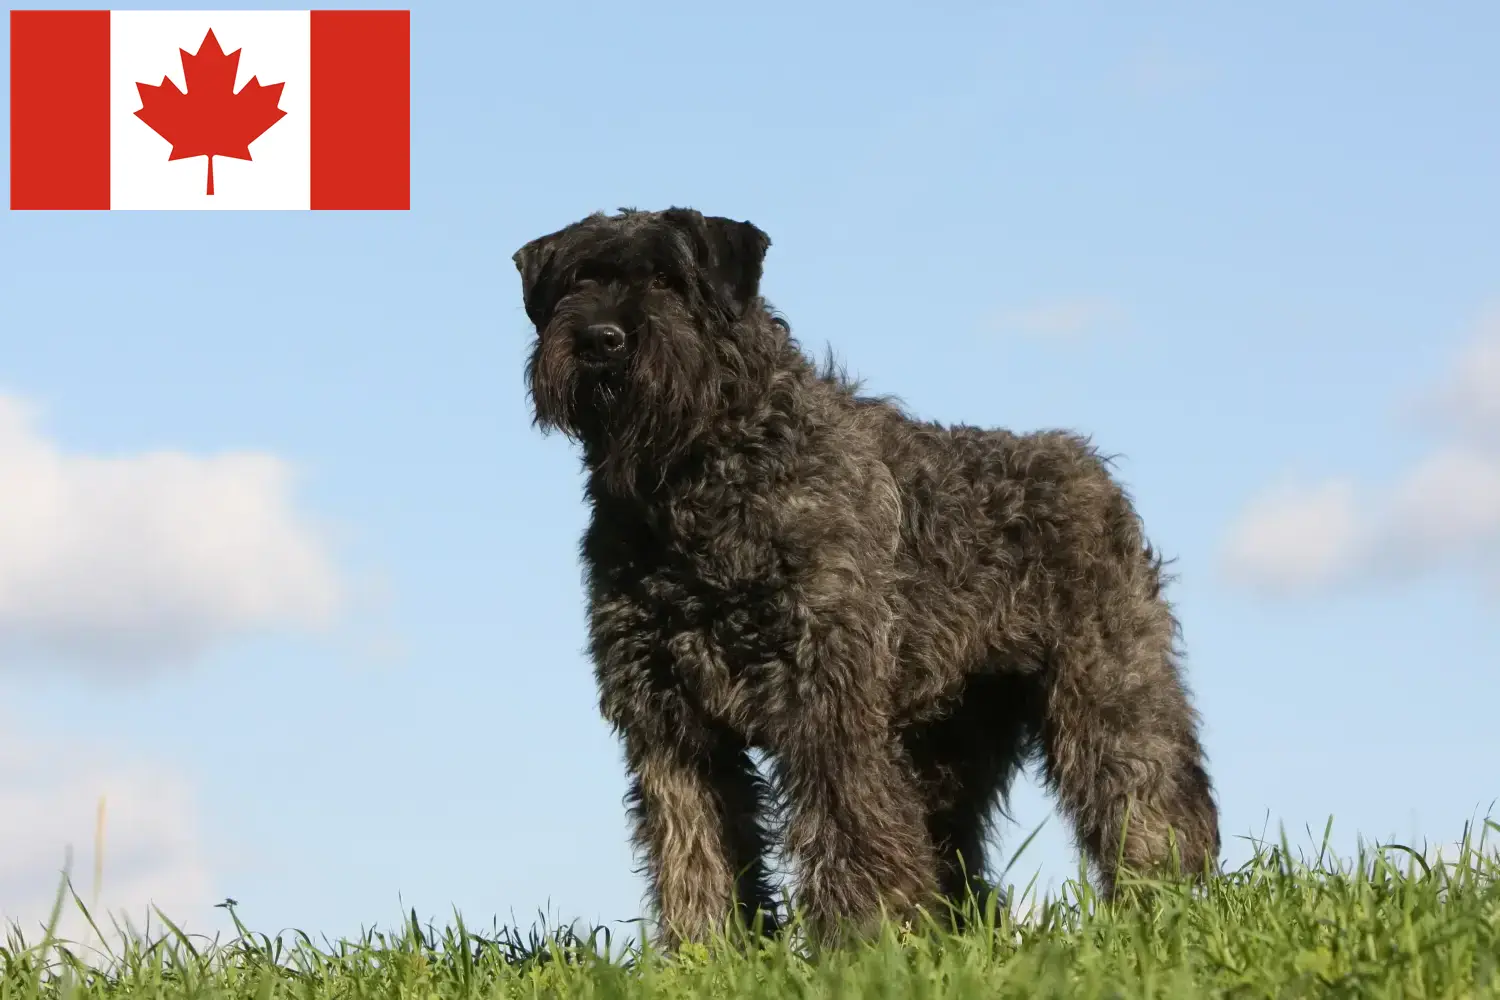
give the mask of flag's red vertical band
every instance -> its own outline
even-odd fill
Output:
[[[11,10],[11,209],[108,209],[110,205],[110,11],[53,11]]]
[[[410,209],[410,11],[400,10],[368,11],[316,11],[311,11],[311,209]]]

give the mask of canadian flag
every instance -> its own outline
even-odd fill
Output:
[[[11,11],[11,209],[409,209],[410,159],[409,11]]]

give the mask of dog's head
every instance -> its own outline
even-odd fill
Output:
[[[596,214],[525,245],[512,257],[521,276],[524,307],[537,332],[526,373],[537,425],[557,429],[580,441],[591,464],[614,462],[623,468],[669,458],[733,403],[733,393],[749,376],[756,318],[765,312],[758,291],[769,236],[753,225],[678,207],[658,212],[626,210],[615,216]]]

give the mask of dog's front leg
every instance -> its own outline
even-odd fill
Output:
[[[799,869],[801,907],[815,936],[826,944],[841,940],[844,932],[869,933],[883,915],[898,919],[910,918],[916,905],[927,903],[936,886],[936,863],[915,781],[891,725],[890,696],[893,667],[889,638],[891,616],[883,600],[842,587],[803,599],[800,635],[776,708],[775,748],[778,776],[791,808],[786,841]]]
[[[760,911],[763,931],[775,930],[774,905],[765,862],[764,783],[743,741],[703,716],[680,685],[667,643],[653,630],[651,621],[627,601],[599,599],[594,605],[591,627],[601,711],[623,740],[630,783],[628,798],[635,845],[644,857],[660,946],[671,949],[684,940],[703,941],[722,929],[734,910],[749,925]]]
[[[764,848],[757,810],[761,779],[747,753],[722,741],[706,747],[696,740],[641,738],[629,729],[624,736],[631,783],[629,795],[634,840],[645,856],[658,925],[657,944],[669,950],[684,941],[703,941],[722,931],[731,914],[750,924],[760,910],[763,931],[775,930],[773,907],[761,853]]]

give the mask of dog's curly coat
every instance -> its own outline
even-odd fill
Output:
[[[1162,594],[1163,574],[1129,498],[1085,439],[1060,431],[1027,434],[914,421],[889,401],[864,397],[837,373],[817,371],[758,293],[768,236],[751,224],[678,209],[590,216],[517,251],[526,311],[538,332],[526,372],[537,424],[581,443],[592,517],[583,539],[592,650],[604,715],[624,738],[636,841],[645,854],[663,942],[703,938],[732,911],[774,913],[767,868],[769,794],[748,751],[764,748],[789,814],[784,836],[800,879],[800,905],[823,937],[947,896],[962,898],[982,868],[987,823],[1020,764],[1034,753],[1107,894],[1114,888],[1117,854],[1133,869],[1159,868],[1173,853],[1190,873],[1213,866],[1220,847],[1217,812],[1175,650],[1177,624]]]

